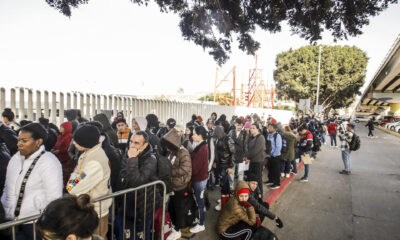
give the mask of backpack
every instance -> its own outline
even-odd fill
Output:
[[[166,238],[170,235],[172,228],[172,223],[170,215],[168,211],[165,211],[164,225],[162,222],[162,207],[160,207],[155,211],[154,218],[154,229],[157,235],[155,239],[159,240],[164,239],[168,239]],[[161,234],[161,230],[163,227],[164,232],[164,236],[163,237],[159,234]]]
[[[157,160],[157,176],[159,180],[163,181],[166,186],[166,193],[168,193],[172,191],[172,184],[171,180],[172,170],[172,166],[170,161],[167,157],[160,154],[157,148],[157,145],[155,145],[154,152],[154,154]]]
[[[349,147],[351,151],[356,151],[360,148],[361,142],[359,136],[357,134],[353,133],[352,139],[350,143],[349,142]]]
[[[282,139],[282,143],[281,154],[286,153],[288,151],[287,140],[282,133],[281,137]],[[275,134],[274,139],[276,142],[276,136]]]

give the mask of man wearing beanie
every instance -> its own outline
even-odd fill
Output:
[[[166,123],[166,127],[163,127],[158,130],[157,135],[160,139],[172,129],[176,126],[176,120],[172,118],[169,118]]]
[[[67,191],[71,194],[78,195],[85,194],[89,194],[92,200],[111,193],[111,188],[109,184],[110,174],[109,161],[99,142],[100,134],[99,130],[95,126],[89,125],[83,125],[74,132],[73,143],[78,150],[83,152],[78,161],[78,163],[67,184]],[[100,219],[99,226],[96,230],[96,234],[101,235],[105,240],[108,229],[108,220],[109,208],[112,203],[112,199],[101,201],[101,210],[99,202],[94,203],[95,209],[98,214]]]

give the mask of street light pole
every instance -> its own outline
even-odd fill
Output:
[[[322,47],[320,45],[319,48],[319,55],[318,70],[318,76],[317,87],[316,100],[316,104],[318,110],[319,102],[319,94],[320,78],[320,72],[321,56],[321,51]]]

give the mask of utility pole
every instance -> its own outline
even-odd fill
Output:
[[[321,51],[322,47],[320,45],[319,48],[319,55],[318,70],[318,74],[317,87],[316,100],[316,104],[318,110],[319,102],[319,94],[320,78],[320,72],[321,56]]]

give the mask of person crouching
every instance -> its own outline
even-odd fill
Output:
[[[250,239],[257,228],[257,225],[261,224],[260,220],[256,216],[254,208],[248,201],[250,193],[250,189],[248,184],[243,181],[239,181],[236,188],[236,192],[235,197],[231,198],[226,204],[223,208],[219,216],[217,224],[217,232],[222,240],[228,239]]]

